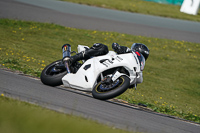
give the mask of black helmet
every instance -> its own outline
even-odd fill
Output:
[[[131,50],[133,51],[137,51],[140,52],[144,57],[146,61],[149,55],[149,50],[147,46],[143,44],[139,43],[135,43],[131,46]]]

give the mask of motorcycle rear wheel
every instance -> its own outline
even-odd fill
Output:
[[[40,78],[42,83],[46,85],[53,86],[58,86],[63,84],[62,81],[62,79],[67,73],[66,69],[60,69],[56,68],[56,65],[63,65],[62,62],[62,60],[58,60],[56,61],[55,61],[44,68],[41,74],[41,77]]]
[[[111,99],[120,95],[127,90],[130,84],[130,79],[126,76],[122,76],[120,77],[119,77],[115,83],[110,86],[110,89],[109,87],[105,88],[101,87],[103,86],[101,81],[93,88],[92,93],[93,97],[97,99],[104,100]]]

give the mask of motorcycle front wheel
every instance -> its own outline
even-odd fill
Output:
[[[62,83],[62,79],[67,73],[67,72],[65,68],[63,62],[62,64],[62,60],[58,60],[50,64],[44,68],[41,74],[41,82],[46,85],[53,86],[58,86],[64,84]]]
[[[124,92],[126,91],[130,84],[130,79],[126,76],[122,76],[120,77],[115,81],[110,84],[105,84],[101,81],[93,88],[92,93],[93,97],[101,100],[105,100],[110,99],[116,97],[120,95]]]

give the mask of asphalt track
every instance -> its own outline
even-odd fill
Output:
[[[125,129],[131,131],[135,131],[153,133],[198,133],[200,130],[200,125],[183,121],[167,116],[161,114],[157,114],[139,107],[134,107],[119,103],[110,101],[103,101],[95,99],[90,95],[74,90],[68,88],[58,87],[52,87],[46,86],[41,83],[39,79],[24,76],[18,73],[7,71],[0,69],[0,92],[7,96],[26,101],[31,102],[55,110],[63,112],[70,114],[81,116],[86,118],[95,120],[101,123],[107,124],[115,127]]]
[[[119,11],[93,7],[65,2],[53,0],[0,0],[0,18],[7,18],[27,20],[54,23],[69,27],[85,29],[99,30],[106,31],[114,31],[122,33],[126,33],[135,35],[139,35],[151,37],[172,39],[177,40],[181,40],[200,43],[200,23],[196,22],[186,21],[176,19],[172,19],[145,15],[133,13]]]
[[[91,119],[96,120],[99,122],[132,131],[136,131],[154,133],[198,133],[200,130],[200,125],[176,119],[172,117],[159,114],[137,107],[133,107],[115,102],[109,101],[102,101],[94,99],[88,94],[67,88],[59,87],[51,87],[43,85],[38,79],[33,78],[0,69],[0,93],[3,93],[7,96],[39,104],[40,105],[52,109],[70,114],[79,115]],[[183,21],[183,23],[191,23],[198,26],[195,29],[191,28],[182,30],[175,26],[173,29],[162,27],[162,23],[158,24],[159,26],[148,25],[145,21],[141,24],[136,22],[132,23],[125,19],[124,20],[114,20],[120,14],[118,11],[106,10],[109,17],[109,11],[116,13],[111,15],[110,19],[105,17],[93,16],[87,16],[84,10],[89,11],[88,14],[93,14],[95,9],[94,7],[83,6],[67,3],[71,6],[67,8],[74,8],[70,10],[81,10],[82,14],[78,15],[81,11],[67,12],[63,8],[64,2],[57,2],[62,4],[58,6],[54,0],[40,0],[40,4],[36,5],[39,0],[28,0],[24,3],[25,0],[19,0],[22,2],[11,0],[0,0],[0,18],[10,18],[44,22],[55,23],[70,27],[77,27],[75,28],[89,29],[115,31],[126,33],[126,29],[136,28],[140,29],[141,34],[147,34],[147,36],[155,36],[166,38],[165,34],[162,34],[163,32],[167,33],[166,30],[170,32],[174,31],[186,34],[190,33],[199,34],[198,25],[200,24],[187,21]],[[152,34],[156,29],[160,34]],[[96,8],[100,11],[104,9]],[[149,33],[145,30],[149,28]],[[139,17],[139,14],[133,14]],[[45,6],[41,2],[45,2]],[[131,33],[129,34],[134,34],[139,32]],[[153,16],[146,16],[151,18]],[[52,3],[54,8],[52,9]],[[86,7],[91,9],[85,9]],[[170,21],[174,21],[171,18]],[[176,36],[177,38],[182,36]],[[151,35],[151,30],[153,30]]]

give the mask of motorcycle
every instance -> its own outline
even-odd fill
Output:
[[[41,80],[43,84],[51,86],[57,86],[62,84],[66,87],[68,87],[80,90],[92,92],[92,96],[97,99],[104,100],[110,99],[118,96],[125,92],[129,87],[136,87],[137,83],[141,82],[137,80],[142,76],[141,67],[141,63],[137,57],[137,54],[133,52],[131,53],[122,54],[118,55],[113,51],[109,51],[108,54],[91,58],[87,60],[82,60],[82,63],[78,61],[70,65],[68,61],[58,60],[50,64],[45,67],[41,74]],[[71,47],[68,43],[62,47],[63,51],[63,57],[70,57],[72,52],[71,51]],[[78,52],[81,52],[90,47],[78,44]]]

